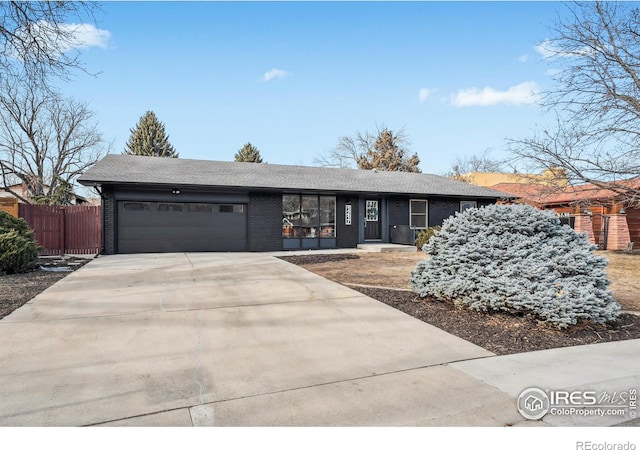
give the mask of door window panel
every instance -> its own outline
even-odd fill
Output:
[[[366,203],[366,221],[375,222],[377,222],[379,218],[378,201],[376,200],[367,200]]]

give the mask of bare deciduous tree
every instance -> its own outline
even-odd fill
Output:
[[[567,18],[560,19],[553,29],[554,37],[540,44],[559,71],[555,77],[555,87],[544,94],[543,103],[558,118],[554,128],[538,132],[530,138],[510,140],[510,149],[516,157],[530,163],[530,169],[544,169],[563,168],[570,183],[591,183],[596,188],[605,188],[615,191],[629,203],[640,204],[640,185],[628,180],[640,176],[640,11],[635,3],[602,1],[570,4]]]
[[[457,157],[449,170],[445,174],[447,177],[461,181],[469,181],[466,175],[472,172],[503,172],[505,169],[505,162],[492,158],[489,150],[485,150],[482,154],[463,157]]]
[[[324,153],[319,155],[314,158],[313,163],[317,166],[339,168],[353,168],[357,167],[357,161],[359,154],[361,148],[368,148],[369,144],[369,134],[362,135],[360,132],[357,132],[355,137],[347,136],[340,137],[337,145],[333,148]]]
[[[47,89],[41,89],[31,84],[6,84],[1,88],[0,101],[0,165],[1,185],[15,196],[26,202],[31,202],[31,198],[38,198],[40,202],[49,203],[59,194],[59,187],[73,184],[74,180],[101,157],[105,150],[103,138],[92,121],[94,113],[88,109],[87,105],[73,100],[64,99]],[[30,198],[25,198],[10,189],[11,185],[24,183],[30,193]]]
[[[407,157],[409,144],[408,138],[404,129],[394,132],[382,126],[377,128],[375,133],[367,132],[356,132],[355,136],[342,136],[335,147],[324,154],[317,156],[314,160],[314,164],[326,167],[374,169],[386,171],[396,171],[419,172],[418,165],[420,161],[417,153]]]
[[[0,70],[4,78],[15,77],[26,78],[42,87],[47,86],[47,77],[54,76],[67,78],[71,69],[83,69],[79,59],[79,51],[75,48],[78,44],[77,37],[77,27],[85,21],[95,22],[94,14],[99,8],[96,2],[52,1],[0,1]],[[74,26],[71,22],[78,22]]]

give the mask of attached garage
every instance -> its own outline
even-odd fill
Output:
[[[247,240],[247,204],[172,202],[131,201],[117,201],[117,247],[118,253],[188,252],[203,251],[246,251],[248,247]]]

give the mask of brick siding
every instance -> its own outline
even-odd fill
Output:
[[[458,212],[460,207],[460,201],[452,199],[429,199],[428,210],[429,217],[428,226],[438,226],[442,225],[443,221]]]
[[[610,217],[608,227],[607,250],[625,250],[631,241],[627,221],[627,216],[623,214],[612,214]]]
[[[116,204],[113,191],[107,187],[103,187],[102,196],[102,204],[103,226],[104,234],[103,253],[108,255],[115,254],[116,250]]]
[[[409,225],[409,197],[390,197],[388,201],[388,208],[389,226],[392,227],[396,225]]]
[[[251,193],[250,196],[248,225],[249,229],[249,251],[277,251],[282,250],[282,194],[275,194]]]
[[[587,237],[590,242],[595,244],[595,236],[593,230],[593,219],[591,215],[585,214],[580,214],[575,216],[574,229],[577,233],[586,233]]]

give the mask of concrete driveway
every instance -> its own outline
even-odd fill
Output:
[[[96,259],[0,321],[0,425],[164,425],[181,426],[204,425],[438,425],[483,424],[501,425],[521,420],[514,408],[513,397],[446,363],[489,357],[491,353],[347,288],[266,254],[162,254],[109,256]]]
[[[610,425],[625,422],[630,418],[606,419],[545,417],[543,421],[527,422],[516,412],[516,396],[526,387],[627,389],[640,384],[640,340],[560,349],[500,357],[367,297],[266,254],[161,254],[100,257],[67,277],[0,322],[0,425],[29,426],[61,425],[154,426],[208,426],[293,425],[314,426],[483,425]]]

